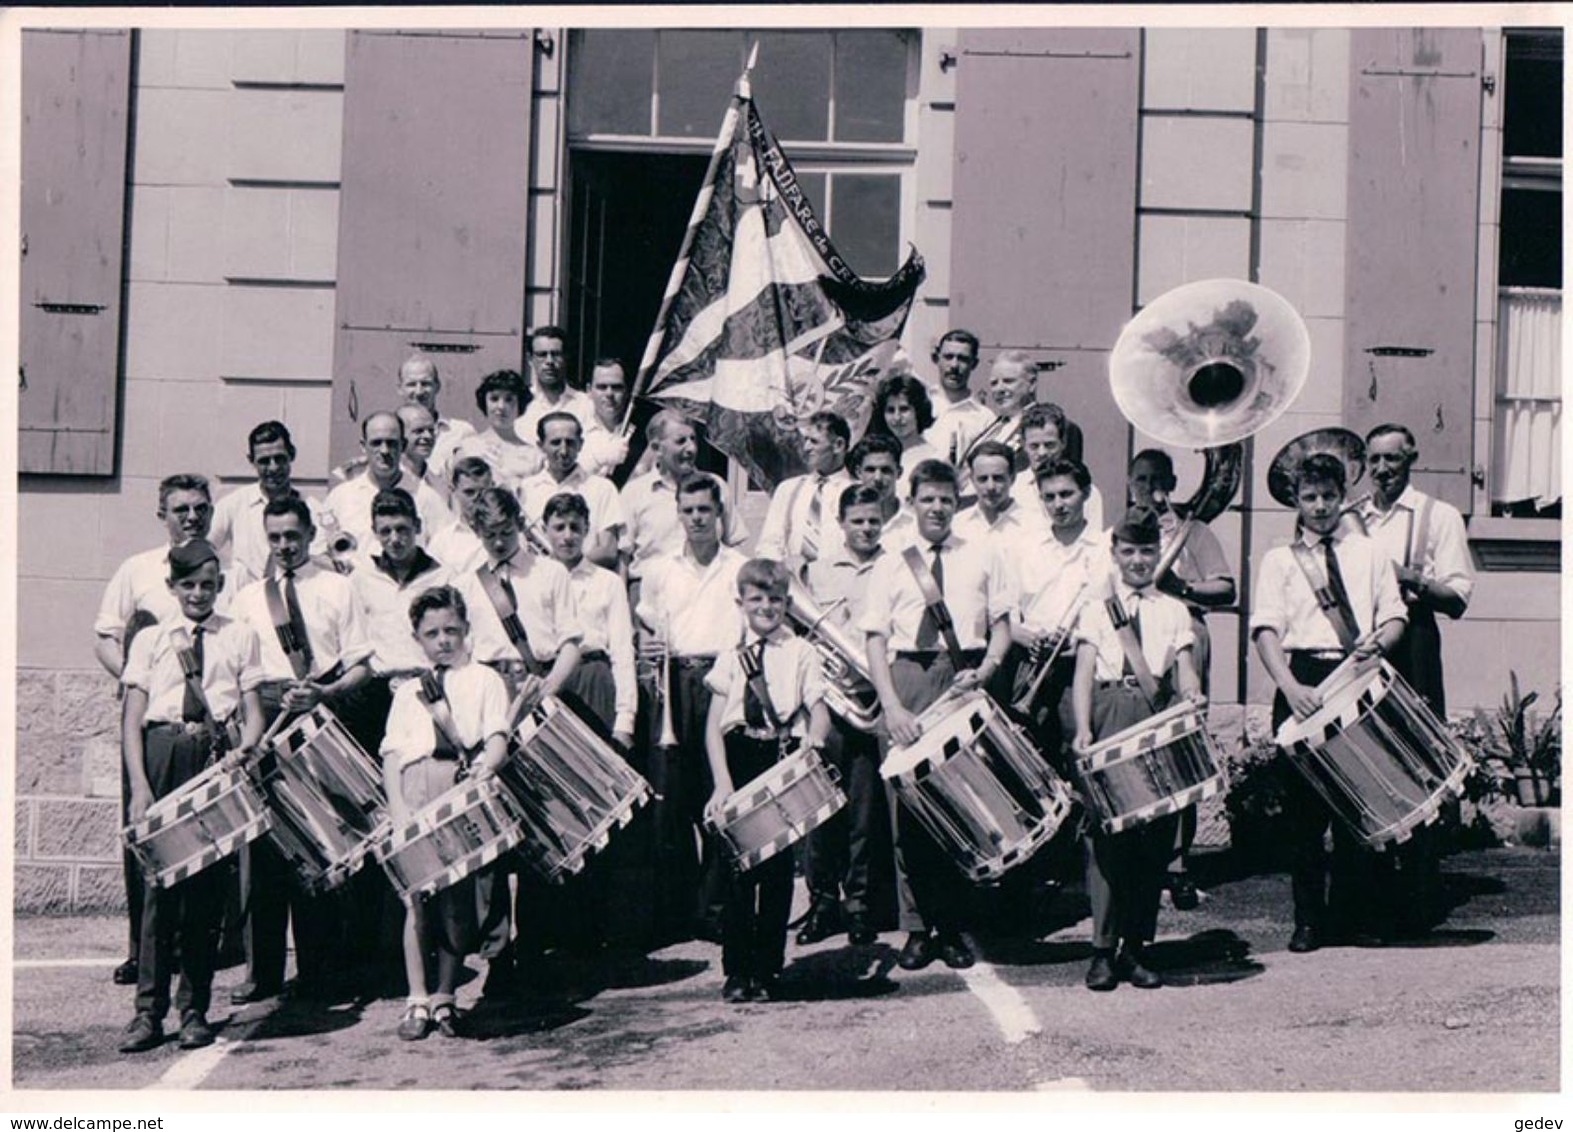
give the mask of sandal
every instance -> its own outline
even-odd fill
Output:
[[[450,1003],[442,1003],[433,1008],[431,1012],[431,1018],[435,1027],[444,1038],[454,1038],[459,1036],[459,1014],[455,1006]]]
[[[413,1003],[407,1007],[397,1029],[397,1034],[400,1039],[406,1041],[418,1041],[426,1038],[431,1031],[433,1024],[432,1011],[423,1003]]]

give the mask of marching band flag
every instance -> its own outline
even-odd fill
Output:
[[[745,465],[753,482],[767,489],[805,469],[796,429],[815,411],[828,407],[847,419],[856,438],[865,426],[876,386],[890,366],[899,334],[926,269],[915,249],[895,275],[884,281],[864,281],[851,270],[829,240],[783,151],[765,127],[752,100],[746,71],[730,104],[635,385],[637,393],[663,402],[706,426],[710,443]]]

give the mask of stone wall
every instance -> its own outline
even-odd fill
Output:
[[[15,910],[26,913],[58,913],[113,910],[124,906],[118,833],[120,788],[118,714],[113,681],[101,671],[21,669],[17,675],[17,707],[15,859]]]

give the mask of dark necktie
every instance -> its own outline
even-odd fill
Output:
[[[769,729],[769,718],[762,699],[755,689],[764,682],[763,673],[763,664],[765,643],[762,638],[747,650],[752,662],[744,667],[745,678],[755,672],[759,673],[759,679],[746,679],[743,700],[745,723],[751,729]]]
[[[195,691],[191,680],[187,680],[185,684],[182,712],[182,719],[186,722],[199,722],[205,719],[206,714],[202,700]],[[203,639],[205,630],[201,625],[193,626],[191,634],[191,650],[193,658],[197,684],[200,685],[204,671],[204,652]]]
[[[815,477],[815,486],[809,502],[807,518],[802,540],[802,556],[807,562],[818,558],[823,511],[823,496],[827,481],[827,477],[820,475]]]
[[[518,602],[516,592],[511,582],[511,570],[508,562],[499,563],[495,573],[502,589],[507,596],[516,614],[518,609]]]
[[[1139,597],[1133,592],[1129,598],[1127,604],[1129,626],[1139,647],[1142,643],[1142,637],[1140,617]],[[1129,654],[1124,656],[1122,667],[1122,676],[1134,676],[1135,672]]]
[[[1334,598],[1342,609],[1352,618],[1353,609],[1334,548],[1335,544],[1333,536],[1329,535],[1321,538],[1321,543],[1329,586]]]
[[[308,673],[312,665],[312,652],[306,630],[306,625],[296,591],[294,570],[285,569],[284,573],[283,596],[288,617],[289,627],[298,652],[304,656]]]
[[[434,740],[432,758],[439,760],[457,760],[460,754],[443,727],[436,726],[435,721],[433,726]],[[434,671],[432,680],[426,689],[433,702],[445,701],[445,681],[448,669],[439,665]]]
[[[916,645],[919,651],[933,650],[938,647],[940,636],[940,627],[932,609],[926,606],[919,628]],[[942,598],[944,593],[944,580],[941,553],[943,543],[931,544],[932,563],[931,572],[935,586]]]

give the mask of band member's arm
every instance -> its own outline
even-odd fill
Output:
[[[815,702],[809,713],[809,722],[807,732],[807,745],[816,750],[824,749],[831,725],[830,713],[823,699]]]
[[[1395,618],[1383,622],[1379,627],[1372,645],[1363,655],[1375,656],[1379,652],[1384,655],[1390,654],[1402,637],[1407,623],[1404,619]],[[1356,655],[1362,655],[1362,649],[1356,648]]]
[[[480,755],[475,762],[474,770],[477,777],[483,777],[495,774],[508,757],[508,738],[503,732],[497,731],[487,736]]]
[[[1077,752],[1084,752],[1093,742],[1091,723],[1092,690],[1097,658],[1096,646],[1089,641],[1081,641],[1077,648],[1075,669],[1072,686],[1072,702],[1075,726],[1072,749]]]
[[[282,705],[288,712],[297,713],[309,710],[323,701],[344,695],[362,683],[370,674],[367,659],[363,658],[351,665],[335,680],[327,684],[318,684],[308,680],[295,683],[282,696]]]
[[[552,667],[542,682],[541,693],[542,698],[556,695],[571,676],[579,662],[581,650],[579,640],[564,642],[559,649]]]
[[[616,528],[606,528],[594,535],[585,551],[585,555],[593,564],[616,570],[620,561],[618,545],[620,537]]]
[[[987,651],[977,668],[965,670],[957,675],[955,685],[959,689],[967,690],[987,683],[997,671],[1002,663],[1011,643],[1008,612],[1003,612],[990,622]]]
[[[104,669],[112,676],[118,679],[122,672],[123,665],[121,644],[118,638],[100,634],[95,636],[94,649],[95,657]]]
[[[1436,580],[1424,578],[1418,569],[1398,565],[1397,570],[1398,582],[1405,599],[1416,603],[1456,620],[1462,616],[1467,609],[1467,600],[1452,588]]]
[[[1314,713],[1321,705],[1321,697],[1315,688],[1302,684],[1293,676],[1277,629],[1263,627],[1257,630],[1253,638],[1260,658],[1277,687],[1281,690],[1291,709],[1298,718],[1304,718]]]
[[[1190,645],[1180,649],[1175,658],[1178,688],[1181,696],[1197,704],[1205,703],[1205,697],[1202,691],[1194,661],[1194,650]]]
[[[122,736],[123,756],[127,770],[130,788],[129,818],[132,823],[141,822],[153,800],[152,789],[146,773],[143,729],[145,725],[148,697],[147,691],[139,687],[127,687],[122,716]]]
[[[879,699],[891,737],[898,745],[907,745],[916,741],[920,733],[915,716],[906,709],[895,692],[889,669],[886,635],[881,633],[867,633],[867,655],[871,680]]]
[[[241,697],[241,729],[240,750],[254,748],[261,740],[264,730],[263,718],[264,712],[259,692],[254,689],[244,691]]]
[[[1375,607],[1371,622],[1377,626],[1373,641],[1365,647],[1355,649],[1356,656],[1372,656],[1390,653],[1400,640],[1407,626],[1407,611],[1400,587],[1396,565],[1388,569],[1388,561],[1377,555],[1373,588]]]
[[[396,828],[408,820],[409,812],[402,791],[402,772],[401,759],[384,756],[381,767],[384,787],[390,817]]]
[[[726,763],[724,739],[721,730],[722,715],[725,709],[725,695],[715,694],[711,699],[705,725],[705,749],[714,785],[712,795],[705,807],[706,817],[712,817],[734,790]]]
[[[1236,599],[1236,586],[1233,578],[1225,576],[1192,582],[1187,582],[1170,571],[1159,581],[1158,588],[1164,592],[1204,607],[1213,608],[1231,605]]]

